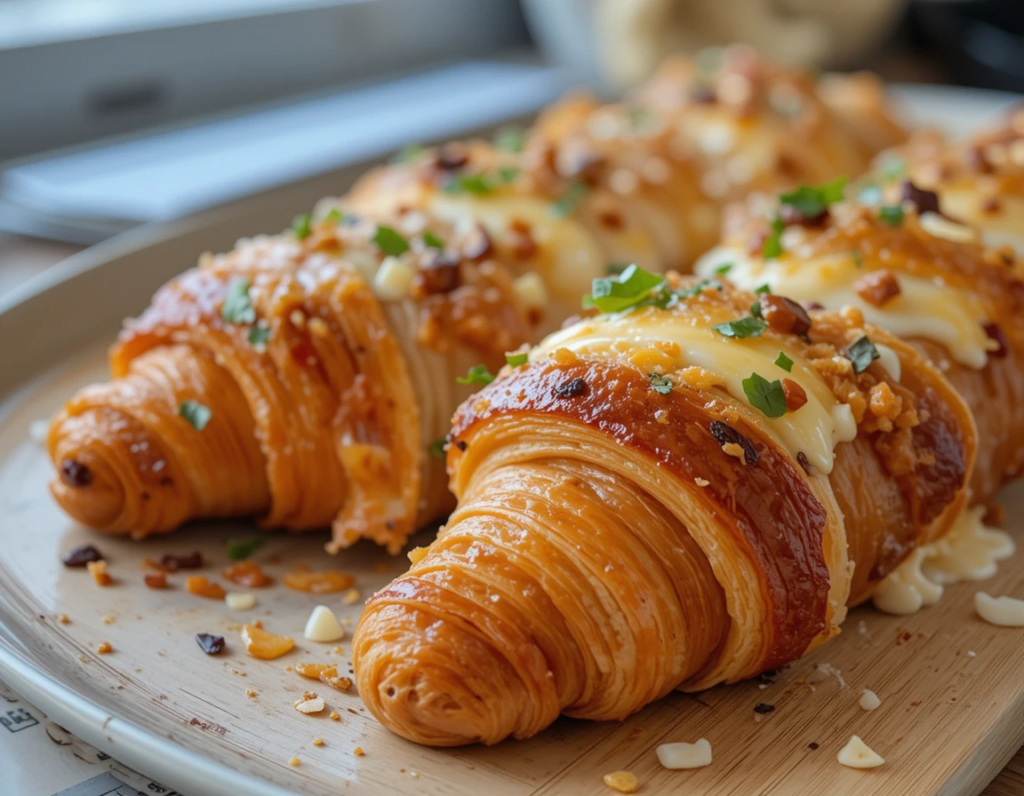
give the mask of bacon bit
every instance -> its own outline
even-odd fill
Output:
[[[934,192],[919,188],[911,180],[907,180],[902,183],[901,194],[902,201],[910,203],[915,206],[919,214],[927,212],[933,212],[941,215],[941,211],[939,207],[939,200],[937,194]]]
[[[760,309],[764,319],[772,329],[784,333],[791,333],[799,335],[804,335],[810,330],[812,323],[811,319],[806,310],[798,303],[786,297],[772,294],[761,294],[759,298]]]
[[[622,215],[618,212],[613,210],[609,210],[600,213],[598,217],[599,222],[606,228],[618,230],[624,227],[624,221]]]
[[[981,211],[986,214],[993,214],[998,212],[1001,208],[1001,202],[999,198],[995,196],[986,196],[981,203]]]
[[[421,259],[417,273],[414,279],[413,287],[414,295],[420,298],[429,295],[446,294],[456,289],[460,283],[460,267],[459,260],[451,254],[435,249],[430,249]]]
[[[62,562],[66,567],[73,568],[79,568],[86,567],[88,563],[103,560],[102,554],[92,545],[85,545],[74,548],[63,557]]]
[[[533,238],[530,225],[519,219],[513,219],[509,224],[508,242],[514,256],[520,260],[528,260],[536,254],[538,247]]]
[[[588,388],[587,383],[581,378],[575,378],[562,383],[554,388],[555,396],[562,398],[574,397],[582,394],[586,392]]]
[[[355,582],[355,576],[336,570],[331,570],[320,572],[313,572],[303,567],[298,567],[294,570],[286,574],[283,579],[284,584],[292,590],[320,594],[335,593],[350,588]]]
[[[485,228],[478,223],[466,236],[462,243],[461,250],[463,255],[467,260],[474,261],[478,261],[484,259],[493,251],[493,247],[491,239]]]
[[[856,293],[869,304],[880,308],[901,294],[901,289],[897,277],[888,270],[879,270],[868,274],[857,281],[853,287]]]
[[[808,458],[803,451],[797,453],[797,461],[808,476],[813,476],[817,475],[817,470],[815,466],[811,465]]]
[[[105,587],[109,586],[113,583],[113,579],[107,570],[108,566],[106,560],[88,561],[86,566],[94,581],[98,586]]]
[[[830,216],[830,213],[827,207],[823,208],[816,216],[806,216],[797,208],[789,204],[783,204],[779,209],[778,215],[783,224],[787,226],[798,225],[808,227],[815,227],[824,225]]]
[[[770,713],[775,710],[775,705],[764,703],[758,703],[754,708],[754,712],[758,714],[765,715]]]
[[[727,453],[726,445],[738,445],[741,452],[740,458],[747,464],[756,464],[759,460],[759,453],[751,441],[732,427],[721,421],[716,420],[710,422],[709,429],[711,433]]]
[[[819,311],[825,309],[824,305],[819,302],[813,300],[805,301],[803,306],[809,311]]]
[[[783,391],[786,401],[787,411],[794,412],[798,410],[806,404],[808,400],[805,390],[800,384],[789,378],[782,378],[782,385]]]
[[[1008,350],[1008,341],[1003,331],[999,325],[995,323],[987,323],[983,325],[983,329],[987,336],[997,344],[995,348],[990,349],[987,354],[994,358],[1005,358]]]
[[[1002,527],[1005,521],[1006,515],[1004,504],[992,503],[985,506],[985,513],[982,520],[985,525],[998,527]]]
[[[440,147],[434,160],[434,165],[438,168],[444,171],[454,171],[466,165],[469,160],[469,155],[465,146],[457,143],[450,143]]]
[[[60,472],[61,480],[68,486],[75,488],[83,488],[89,486],[92,481],[92,474],[90,469],[85,465],[73,459],[66,459],[61,463]]]
[[[241,633],[241,637],[246,650],[249,654],[258,659],[265,660],[272,660],[282,656],[294,648],[294,642],[291,638],[271,633],[254,624],[243,626]]]
[[[225,590],[218,584],[209,582],[205,576],[191,576],[186,579],[186,590],[191,594],[211,599],[223,600],[225,596]]]
[[[99,644],[97,648],[97,653],[102,655],[109,654],[114,651],[112,645],[108,642],[104,641]]]
[[[272,584],[273,580],[265,574],[259,564],[248,560],[243,560],[224,569],[222,573],[227,580],[237,584],[252,588],[263,588]]]

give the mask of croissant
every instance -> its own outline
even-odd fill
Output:
[[[112,381],[87,388],[71,399],[50,427],[49,452],[57,472],[50,491],[73,518],[107,532],[139,537],[168,531],[199,517],[256,516],[264,525],[297,531],[333,525],[332,552],[367,537],[397,553],[413,529],[451,509],[442,464],[428,454],[444,436],[451,414],[470,389],[455,386],[455,377],[482,363],[478,376],[501,365],[504,353],[539,339],[578,309],[579,296],[613,264],[635,262],[655,273],[686,266],[715,241],[721,202],[733,195],[708,193],[704,177],[728,165],[721,142],[708,143],[711,131],[731,130],[736,158],[746,151],[759,157],[757,185],[785,185],[809,171],[791,168],[780,152],[805,116],[828,120],[828,131],[844,126],[814,94],[814,87],[782,73],[760,72],[729,60],[717,76],[723,96],[663,112],[633,103],[605,106],[577,98],[549,110],[526,140],[506,130],[494,145],[480,141],[405,152],[399,162],[370,172],[342,199],[326,199],[284,235],[243,240],[228,254],[202,257],[199,266],[161,289],[143,315],[127,324],[110,356]],[[817,168],[867,168],[874,150],[857,149],[858,158],[834,159],[830,144],[807,145]],[[807,113],[781,112],[764,99],[776,83],[807,106]],[[746,82],[756,100],[735,104],[725,87]],[[755,121],[761,133],[740,136]],[[702,146],[716,157],[699,157]],[[751,182],[739,173],[737,187]]]
[[[676,688],[695,690],[747,678],[797,659],[836,634],[849,606],[860,602],[916,548],[943,537],[971,498],[983,500],[1018,469],[1020,433],[1021,284],[1015,264],[976,244],[934,235],[913,201],[895,211],[833,203],[841,184],[785,195],[775,214],[755,220],[700,265],[706,277],[697,283],[655,277],[632,268],[615,282],[597,283],[590,301],[607,314],[582,319],[545,340],[521,367],[510,367],[458,410],[449,440],[448,474],[460,504],[433,544],[410,554],[412,568],[368,601],[353,641],[353,659],[361,697],[384,726],[414,742],[442,746],[533,736],[561,714],[590,719],[621,719]],[[903,290],[884,313],[845,283],[846,263],[872,286],[886,269]],[[776,286],[802,286],[805,272],[826,304],[847,305],[839,311],[803,307]],[[733,277],[742,284],[768,281],[753,294],[731,286]]]

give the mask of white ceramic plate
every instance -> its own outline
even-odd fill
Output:
[[[193,647],[178,642],[201,627],[233,637],[233,619],[222,604],[205,605],[183,592],[148,593],[139,585],[141,557],[201,548],[214,560],[223,560],[223,538],[245,530],[238,525],[208,525],[141,545],[94,537],[62,516],[45,495],[49,466],[41,447],[29,440],[30,422],[48,417],[80,383],[104,376],[103,347],[113,339],[123,317],[139,312],[159,285],[194,262],[200,251],[227,249],[240,236],[284,227],[292,214],[310,206],[321,195],[343,191],[353,172],[315,179],[249,201],[235,209],[171,225],[137,230],[73,257],[0,302],[0,545],[0,673],[16,690],[82,738],[133,767],[192,796],[228,794],[282,795],[297,787],[304,792],[340,791],[343,779],[353,787],[345,792],[386,792],[407,781],[413,791],[447,792],[456,777],[460,792],[478,792],[496,780],[541,785],[544,772],[531,770],[530,751],[552,740],[515,746],[520,762],[511,764],[495,750],[434,751],[394,741],[371,720],[354,695],[331,694],[329,701],[344,717],[336,737],[324,750],[310,745],[314,735],[336,729],[293,712],[283,690],[297,694],[311,686],[283,668],[301,659],[332,660],[329,648],[308,648],[272,667],[251,667],[243,680],[238,659],[214,667]],[[958,135],[991,120],[1017,96],[935,87],[895,89],[917,122],[937,124]],[[108,553],[116,575],[134,587],[99,591],[83,573],[70,573],[59,565],[59,552],[88,539]],[[317,601],[279,589],[250,616],[261,616],[270,628],[294,632]],[[202,685],[178,719],[189,728],[198,724],[218,736],[207,749],[199,732],[177,732],[160,683],[180,675],[185,668]],[[360,588],[366,593],[392,578],[405,564],[360,547],[353,556],[333,565],[360,572]],[[566,740],[543,768],[566,769],[610,728],[573,723],[573,741]],[[297,539],[277,537],[266,549],[298,548],[321,567],[321,536]],[[354,745],[400,750],[401,761],[353,757]],[[209,715],[236,717],[229,732],[250,736],[231,749],[219,741],[229,729]],[[115,648],[108,667],[103,659],[75,653],[109,639]],[[250,686],[260,693],[243,712],[237,708],[239,692]],[[126,675],[119,655],[137,660],[137,678]],[[72,623],[53,633],[56,612],[69,612]],[[289,745],[303,765],[289,770],[285,754]],[[206,718],[191,713],[199,702],[210,705]],[[342,608],[337,609],[354,620],[358,607]],[[104,626],[100,617],[110,614],[116,621]],[[268,568],[279,576],[284,565]],[[347,656],[335,656],[347,668]]]

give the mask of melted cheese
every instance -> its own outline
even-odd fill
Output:
[[[881,308],[864,301],[854,290],[855,283],[866,274],[851,256],[832,256],[809,259],[800,257],[799,245],[776,260],[751,259],[742,249],[721,247],[710,252],[697,264],[696,273],[706,276],[713,275],[716,268],[731,263],[726,278],[741,288],[753,290],[766,283],[773,291],[799,301],[815,301],[832,310],[852,305],[860,310],[868,322],[901,336],[928,339],[946,346],[954,360],[968,367],[979,369],[985,366],[991,342],[982,328],[987,318],[971,295],[948,286],[939,278],[928,279],[901,273],[896,275],[902,292]]]
[[[858,428],[848,405],[839,403],[812,365],[793,351],[782,348],[794,363],[790,374],[774,363],[780,350],[777,340],[757,338],[731,339],[713,331],[711,325],[734,319],[731,314],[710,321],[693,315],[649,310],[603,316],[573,326],[551,335],[530,354],[534,361],[561,347],[580,354],[632,361],[646,350],[664,350],[664,343],[676,343],[680,352],[675,367],[699,366],[721,377],[726,390],[735,398],[749,404],[741,382],[755,372],[770,381],[785,378],[795,380],[805,391],[809,401],[800,409],[777,418],[762,417],[764,426],[794,458],[802,451],[811,464],[826,474],[832,471],[835,445],[855,438]]]
[[[948,533],[932,544],[916,548],[907,559],[876,586],[872,596],[875,607],[884,612],[900,615],[913,614],[923,606],[935,604],[943,594],[943,585],[960,581],[973,581],[985,579],[995,574],[998,562],[1011,556],[1015,550],[1013,539],[1003,531],[986,526],[983,522],[984,507],[978,506],[962,512]]]

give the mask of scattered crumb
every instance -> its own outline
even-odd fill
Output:
[[[324,745],[324,741],[322,738],[318,737],[319,738],[314,738],[312,742],[314,746],[321,747]]]
[[[880,699],[872,690],[865,689],[862,694],[859,700],[859,704],[862,709],[869,711],[877,709],[882,704]]]
[[[838,763],[847,767],[859,769],[876,768],[884,764],[884,759],[866,745],[863,740],[856,735],[853,735],[837,756]]]
[[[99,644],[96,650],[98,654],[107,654],[112,653],[113,649],[112,645],[108,642],[104,641]]]
[[[160,590],[167,588],[167,582],[166,573],[162,572],[148,572],[144,574],[144,583],[149,589]]]
[[[355,756],[360,757],[365,756],[365,753],[362,747],[358,746],[354,749],[353,753]]]
[[[359,601],[361,595],[358,589],[352,588],[345,592],[342,596],[341,600],[344,605],[352,605]]]
[[[248,610],[253,608],[256,604],[256,596],[250,593],[227,592],[225,596],[225,600],[227,607],[231,610]]]
[[[89,561],[86,566],[94,581],[98,586],[105,587],[109,586],[113,583],[113,579],[108,570],[108,566],[105,560],[101,559],[96,561]]]
[[[613,790],[622,793],[634,793],[638,787],[638,781],[635,775],[628,771],[617,771],[603,775],[604,784]]]
[[[419,772],[412,771],[410,772],[409,773],[410,777],[414,779],[418,779],[420,776]]]
[[[656,751],[659,761],[663,767],[670,769],[690,769],[703,767],[709,765],[712,761],[712,749],[710,744],[706,739],[702,738],[692,744],[683,742],[662,744],[657,747]]]
[[[246,696],[251,699],[251,698],[255,698],[257,696],[257,692],[251,689],[246,689],[245,692]]]
[[[332,711],[329,715],[329,718],[333,721],[340,721],[340,715],[336,712]]]
[[[314,692],[303,692],[302,698],[293,704],[294,708],[299,712],[308,715],[313,715],[321,712],[326,708],[325,701]]]
[[[697,485],[701,487],[706,487],[711,483],[708,480],[697,476],[694,480]]]
[[[847,689],[848,685],[842,676],[841,671],[827,663],[822,663],[817,666],[818,671],[819,671],[826,676],[834,676],[842,689]]]
[[[58,617],[58,621],[62,624],[66,625],[71,623],[71,621],[67,614],[62,614]]]
[[[973,651],[968,651],[967,653],[968,657],[976,657],[976,653]]]
[[[103,623],[108,625],[113,623],[116,621],[114,616],[110,615],[106,615],[102,617]]]
[[[300,765],[300,761],[297,756],[293,756],[288,762],[289,766],[297,767]]]
[[[335,646],[332,651],[335,654],[341,655],[344,654],[344,649],[340,646]]]
[[[390,570],[390,565],[386,562],[379,562],[374,564],[373,568],[376,573],[381,574],[387,574]]]

